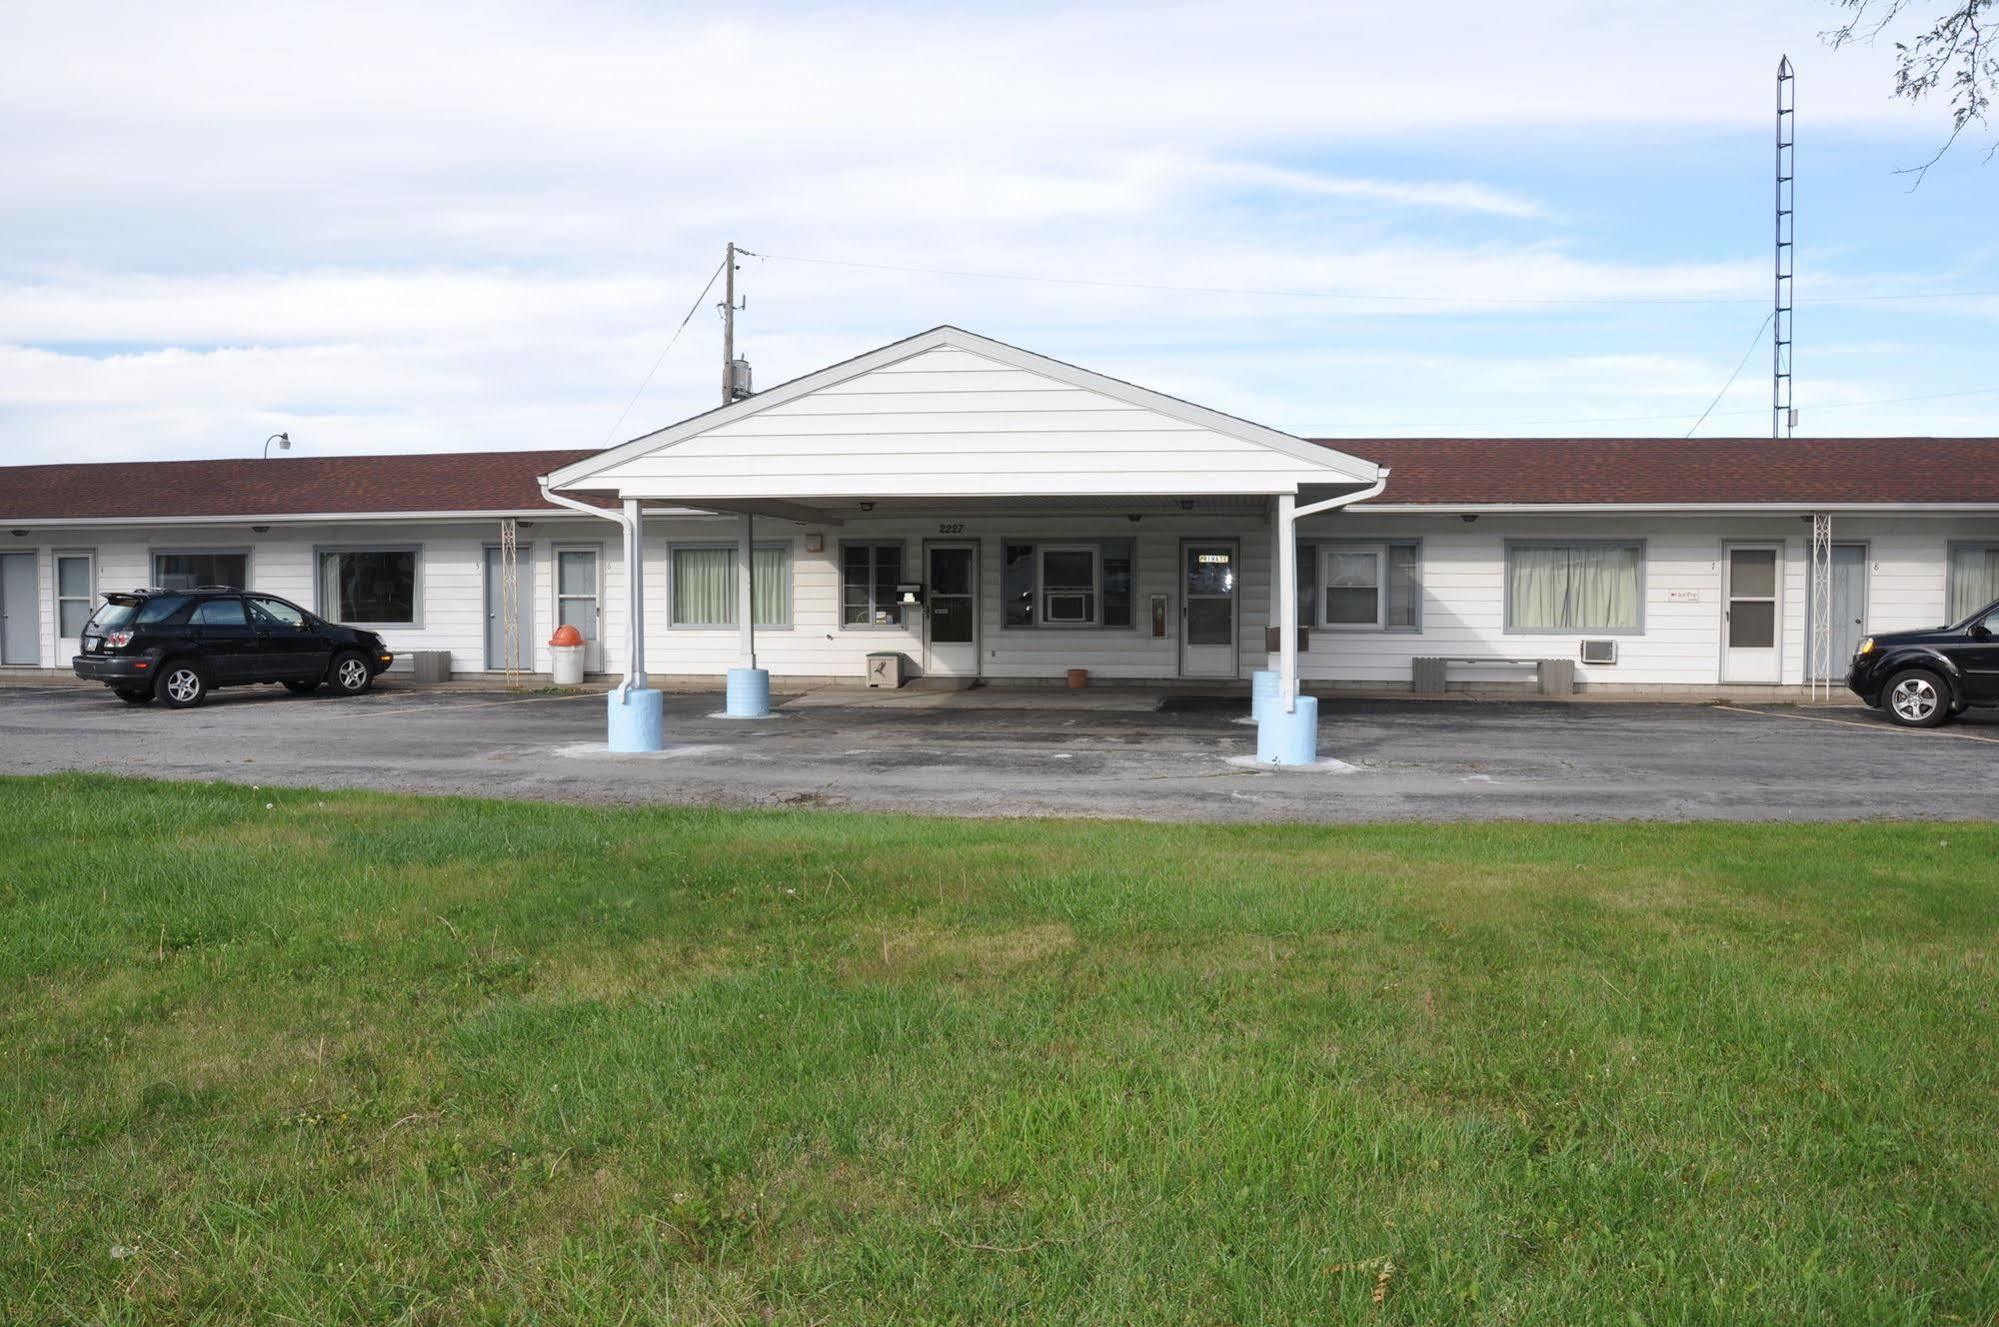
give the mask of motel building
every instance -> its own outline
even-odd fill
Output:
[[[559,623],[580,629],[588,672],[693,684],[755,667],[784,689],[865,682],[944,678],[948,684],[1059,683],[1078,668],[1094,683],[1240,683],[1270,671],[1282,692],[1536,687],[1694,697],[1737,688],[1796,695],[1818,672],[1839,677],[1863,633],[1954,621],[1999,596],[1999,439],[1310,439],[1290,435],[951,327],[939,327],[605,450],[0,467],[0,677],[63,673],[102,591],[219,584],[275,593],[333,619],[380,630],[405,664],[420,655],[459,678],[551,671],[548,638]]]

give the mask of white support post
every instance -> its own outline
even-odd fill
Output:
[[[1283,543],[1283,524],[1277,510],[1277,499],[1272,498],[1271,510],[1270,601],[1269,626],[1275,628],[1281,625],[1284,610],[1281,595],[1281,566]],[[1266,669],[1273,662],[1279,662],[1281,669],[1281,651],[1270,651],[1266,642]]]
[[[1296,605],[1297,589],[1296,498],[1291,494],[1279,494],[1276,502],[1277,602],[1281,648],[1281,691],[1286,713],[1295,712],[1298,690],[1298,631]]]
[[[738,606],[741,666],[750,669],[757,668],[755,640],[754,609],[754,516],[747,512],[743,514],[738,551]]]
[[[624,503],[624,557],[628,604],[627,613],[628,647],[627,687],[643,690],[647,687],[644,641],[645,633],[643,579],[643,517],[639,500],[627,499]]]

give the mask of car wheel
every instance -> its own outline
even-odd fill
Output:
[[[335,658],[330,671],[332,685],[337,695],[354,696],[365,693],[372,685],[373,677],[366,659],[358,653],[345,653]]]
[[[170,663],[161,671],[156,687],[156,696],[171,708],[191,708],[202,703],[209,689],[209,684],[202,670],[194,662],[182,660]]]
[[[287,680],[281,684],[291,693],[302,695],[316,692],[320,684],[315,681]]]
[[[1937,674],[1923,669],[1911,669],[1896,674],[1888,683],[1883,693],[1883,712],[1892,722],[1905,727],[1925,728],[1934,727],[1944,722],[1950,715],[1950,700],[1947,686]]]
[[[151,703],[155,698],[151,690],[119,688],[114,692],[122,702],[133,705],[139,705]]]

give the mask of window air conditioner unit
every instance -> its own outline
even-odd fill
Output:
[[[1613,664],[1617,663],[1618,643],[1615,639],[1586,639],[1581,641],[1580,652],[1581,661],[1585,664]]]

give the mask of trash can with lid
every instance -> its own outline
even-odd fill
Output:
[[[549,642],[552,659],[552,681],[559,686],[572,686],[582,684],[587,643],[574,625],[564,624],[555,631]]]

